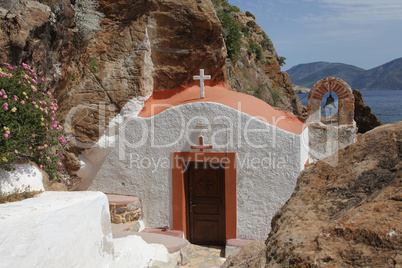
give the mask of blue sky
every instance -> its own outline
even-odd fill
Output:
[[[287,58],[286,64],[281,70],[286,70],[298,64],[320,61],[340,62],[357,66],[366,69],[373,68],[402,56],[402,0],[229,0],[230,4],[238,6],[243,12],[249,11],[256,16],[256,21],[272,40],[279,55]]]

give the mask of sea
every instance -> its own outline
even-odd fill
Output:
[[[383,124],[394,123],[402,120],[402,90],[363,90],[362,93],[365,104],[369,106],[375,115],[381,120]],[[297,94],[299,97],[303,105],[307,105],[308,93],[306,94]]]

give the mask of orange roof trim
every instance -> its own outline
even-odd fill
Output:
[[[144,107],[138,116],[141,117],[149,117],[154,116],[172,107],[185,104],[200,102],[214,102],[219,103],[245,113],[249,115],[257,118],[267,123],[289,132],[300,135],[306,127],[302,120],[292,114],[285,111],[277,110],[265,102],[255,97],[238,92],[230,91],[224,83],[205,83],[205,99],[200,99],[200,87],[197,82],[186,86],[166,91],[156,91],[145,103]]]

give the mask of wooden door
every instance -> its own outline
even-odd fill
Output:
[[[203,245],[225,245],[226,241],[225,216],[225,171],[221,163],[195,162],[190,162],[187,171],[187,204],[188,226],[189,239],[191,243]]]

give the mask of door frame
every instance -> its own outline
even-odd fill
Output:
[[[236,192],[237,170],[237,156],[236,152],[172,152],[172,177],[173,209],[173,229],[176,230],[182,231],[187,239],[189,234],[187,225],[188,221],[188,217],[186,207],[187,200],[186,199],[185,171],[186,163],[191,162],[217,162],[224,163],[225,173],[225,216],[226,240],[236,238],[237,228],[237,201]]]

